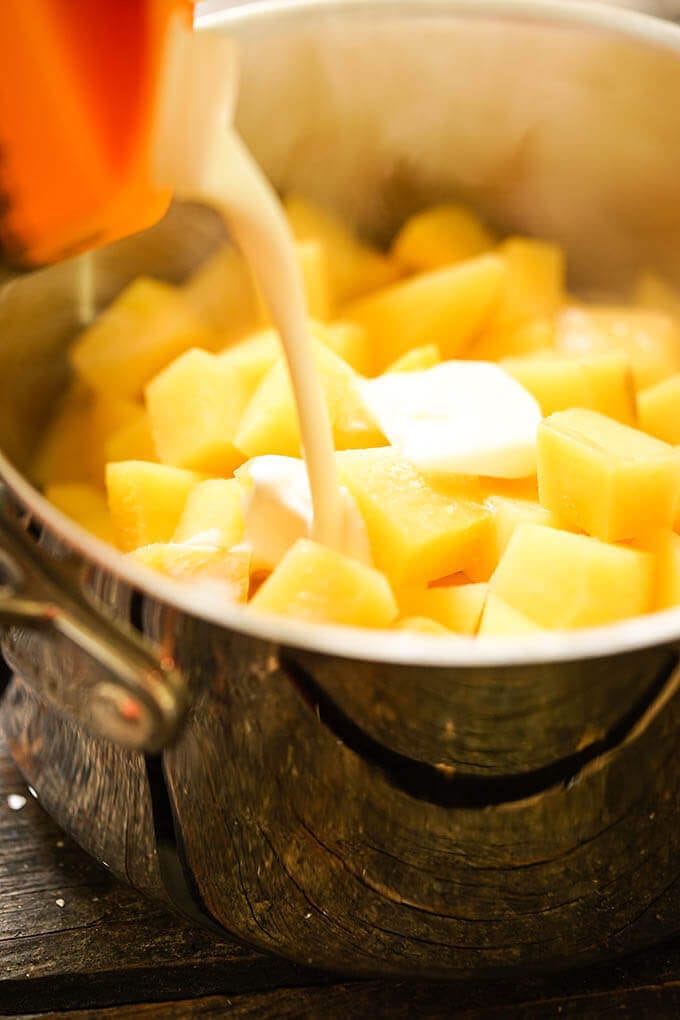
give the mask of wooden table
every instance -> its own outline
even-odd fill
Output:
[[[612,965],[500,984],[439,985],[429,982],[352,981],[304,969],[226,940],[218,940],[177,920],[117,882],[59,831],[31,796],[0,740],[0,1016],[32,1017],[40,1013],[69,1019],[222,1016],[259,1019],[303,1017],[343,1018],[482,1017],[586,1017],[675,1018],[680,1016],[680,941]]]

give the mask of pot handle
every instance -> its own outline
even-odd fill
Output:
[[[51,631],[73,643],[98,668],[73,671],[36,669],[28,680],[37,693],[96,735],[106,737],[123,746],[141,751],[158,752],[176,737],[189,703],[187,684],[171,656],[160,653],[134,630],[93,607],[80,593],[68,569],[58,569],[20,525],[5,487],[0,484],[0,629],[15,627]]]

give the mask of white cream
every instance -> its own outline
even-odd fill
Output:
[[[542,417],[538,403],[520,384],[498,366],[489,362],[448,361],[423,371],[388,374],[362,383],[362,394],[368,408],[381,430],[395,448],[418,469],[431,474],[463,474],[507,478],[527,477],[536,471],[536,431]]]
[[[275,455],[265,455],[253,458],[236,471],[236,476],[243,486],[243,508],[245,524],[244,544],[252,550],[252,565],[254,569],[273,569],[293,544],[300,538],[313,536],[313,508],[308,475],[304,462],[297,458]],[[341,513],[341,547],[346,554],[367,563],[371,562],[370,549],[364,522],[350,493],[343,486],[340,490]]]

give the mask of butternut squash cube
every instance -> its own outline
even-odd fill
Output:
[[[400,275],[398,266],[375,248],[361,241],[341,220],[305,199],[295,195],[290,195],[283,201],[292,232],[298,241],[320,241],[325,251],[332,304],[340,304],[390,283]]]
[[[408,272],[421,272],[439,268],[477,256],[489,251],[494,247],[495,239],[493,235],[473,212],[463,205],[450,203],[430,207],[410,217],[396,235],[391,248],[391,256]]]
[[[170,361],[191,347],[214,348],[219,342],[215,334],[209,330],[175,287],[146,277],[137,277],[115,300],[79,337],[71,349],[70,357],[78,375],[94,389],[129,398],[141,397],[145,384]]]
[[[645,552],[604,543],[594,538],[526,523],[516,530],[489,584],[489,595],[497,596],[513,609],[541,627],[559,629],[570,629],[610,623],[651,611],[653,598],[653,557]]]
[[[244,520],[242,506],[242,487],[236,479],[209,479],[195,485],[190,491],[172,542],[179,543],[194,542],[197,538],[216,546],[228,548],[242,541],[244,533]]]
[[[267,454],[276,454],[299,457],[301,452],[298,419],[287,369],[282,361],[273,366],[258,387],[247,406],[240,421],[234,440],[236,447],[249,457]],[[358,377],[344,361],[318,341],[313,341],[313,356],[328,409],[336,448],[343,449],[375,446],[386,441],[367,411],[360,393]]]
[[[428,344],[435,344],[444,359],[456,357],[470,345],[491,314],[500,296],[506,273],[506,263],[496,255],[485,255],[453,266],[418,275],[379,291],[348,306],[343,314],[362,325],[367,331],[373,349],[373,372],[380,371],[407,351]]]
[[[583,357],[533,356],[506,358],[501,365],[536,398],[544,416],[572,407],[589,408],[629,425],[636,424],[636,400],[630,360],[626,355],[616,352]]]
[[[487,598],[481,618],[478,630],[478,636],[482,637],[497,636],[517,636],[539,632],[544,629],[514,608],[497,595],[490,593]]]
[[[582,356],[617,351],[630,357],[636,390],[644,389],[680,371],[680,338],[673,319],[662,313],[625,307],[602,306],[565,309],[558,319],[556,337],[556,349],[564,354]]]
[[[189,471],[166,465],[134,461],[107,464],[106,481],[108,501],[116,544],[125,552],[150,544],[170,542],[176,530],[189,493],[202,476]]]
[[[454,498],[437,491],[410,463],[404,460],[391,448],[346,452],[337,456],[341,478],[355,499],[365,522],[374,561],[395,586],[423,584],[462,570],[471,575],[482,559],[491,534],[491,516],[488,510],[472,502]]]
[[[225,347],[237,342],[264,324],[255,282],[248,264],[240,251],[230,243],[222,247],[200,266],[181,289],[182,296],[202,321],[219,336],[221,346]]]
[[[194,349],[182,355],[159,374],[146,388],[147,407],[153,436],[160,460],[164,463],[212,474],[230,475],[245,458],[233,443],[239,421],[250,395],[250,388],[243,373],[211,353]]]
[[[676,374],[640,392],[638,396],[638,409],[640,428],[645,432],[672,445],[680,445],[680,374]]]
[[[414,348],[404,354],[389,366],[386,370],[388,372],[405,372],[425,370],[438,364],[442,361],[439,350],[437,346],[433,344],[428,344],[421,347]]]
[[[555,413],[540,424],[538,438],[538,477],[540,502],[547,509],[552,511],[560,524],[582,530],[606,541],[623,541],[635,538],[656,527],[672,527],[680,482],[680,452],[659,440],[590,410],[573,409]]]
[[[185,582],[218,582],[229,598],[238,602],[247,602],[249,586],[250,554],[246,549],[229,550],[207,544],[180,544],[172,542],[151,544],[134,550],[130,555],[136,560],[176,581]]]
[[[102,540],[113,543],[114,535],[110,516],[105,496],[101,489],[86,483],[57,483],[46,486],[45,497],[62,512]]]
[[[395,629],[436,636],[451,636],[453,633],[440,623],[433,619],[421,616],[412,616],[399,619],[393,626]]]
[[[436,622],[450,632],[471,635],[476,632],[485,602],[487,591],[487,583],[466,583],[426,588],[408,587],[398,590],[397,597],[401,614],[410,619],[425,617]]]
[[[387,580],[380,572],[338,552],[301,538],[285,555],[273,572],[258,590],[251,603],[254,608],[303,620],[363,627],[383,628],[389,626],[397,615],[397,605]]]

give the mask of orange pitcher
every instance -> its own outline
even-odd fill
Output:
[[[169,192],[154,186],[149,170],[148,143],[165,37],[172,17],[180,17],[191,23],[191,0],[2,0],[0,27],[0,258],[24,267],[49,263],[145,228],[162,216],[170,200]]]

